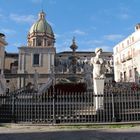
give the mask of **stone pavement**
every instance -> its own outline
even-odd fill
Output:
[[[71,129],[60,129],[49,126],[18,126],[14,125],[16,126],[8,126],[0,127],[0,140],[140,140],[140,126],[131,127],[125,128],[95,128],[89,129],[85,128],[75,129],[77,128]]]

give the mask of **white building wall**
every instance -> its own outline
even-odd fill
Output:
[[[123,82],[138,82],[140,81],[136,78],[139,78],[140,72],[140,29],[137,30],[125,39],[119,43],[113,48],[114,56],[114,67],[115,81],[118,82],[122,81]],[[122,79],[121,76],[121,72],[122,74]],[[137,69],[137,74],[136,72]]]

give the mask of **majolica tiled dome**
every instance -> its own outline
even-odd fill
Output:
[[[54,36],[54,34],[52,28],[48,23],[45,18],[45,14],[43,11],[39,13],[39,18],[32,26],[29,31],[29,34],[31,34],[35,32],[36,33],[43,33],[48,34]]]

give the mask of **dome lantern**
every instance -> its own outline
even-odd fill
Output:
[[[43,12],[43,9],[42,12],[39,13],[39,20],[44,19],[45,19],[46,14]]]

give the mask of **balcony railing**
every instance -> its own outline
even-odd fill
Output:
[[[117,65],[121,65],[120,64],[119,62],[115,62],[116,67]]]
[[[122,63],[126,62],[126,59],[122,59],[121,61]]]
[[[128,60],[132,59],[132,55],[128,55],[130,56],[127,56],[127,60]]]

